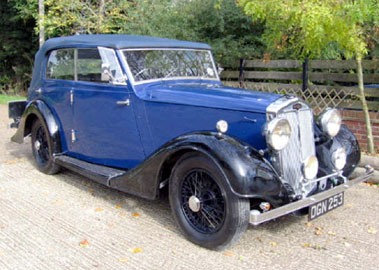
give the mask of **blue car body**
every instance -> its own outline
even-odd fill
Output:
[[[373,171],[369,166],[366,174],[348,182],[348,178],[360,160],[359,144],[353,133],[340,123],[341,119],[336,110],[327,110],[316,123],[311,107],[297,97],[226,87],[220,82],[208,44],[158,38],[126,35],[78,35],[47,40],[37,53],[27,101],[9,102],[9,117],[15,119],[11,126],[18,128],[11,141],[22,143],[26,136],[31,135],[31,145],[37,168],[47,174],[57,173],[62,166],[112,188],[149,199],[156,199],[162,190],[168,186],[171,206],[175,218],[188,239],[207,248],[222,249],[237,239],[249,223],[256,225],[290,213],[303,214],[309,212],[310,220],[326,213],[319,208],[331,201],[335,203],[333,209],[343,204],[343,191],[351,186],[369,178]]]
[[[223,86],[220,81],[198,80],[175,80],[147,83],[136,85],[129,83],[125,85],[107,85],[88,82],[45,79],[46,57],[51,50],[58,48],[89,48],[102,45],[115,48],[146,47],[159,47],[211,49],[205,44],[177,41],[168,45],[169,40],[145,37],[121,36],[94,35],[83,38],[78,36],[48,40],[36,55],[36,62],[28,98],[29,102],[38,98],[45,102],[57,119],[59,125],[63,153],[90,162],[118,168],[131,169],[138,165],[166,143],[179,136],[198,131],[216,132],[215,124],[219,119],[227,120],[230,128],[228,134],[248,143],[256,149],[266,149],[266,144],[262,132],[266,119],[266,107],[281,96],[279,95],[255,91],[232,88]],[[128,107],[117,106],[116,101],[130,99],[132,105]],[[69,107],[70,91],[74,92],[75,99],[73,106]],[[73,143],[70,139],[72,130],[76,131],[77,140]],[[36,89],[42,89],[44,94],[40,97]],[[122,64],[121,56],[118,51],[118,59]],[[127,76],[126,68],[122,65],[123,70]],[[95,45],[87,43],[95,41]],[[127,78],[130,83],[132,78]]]

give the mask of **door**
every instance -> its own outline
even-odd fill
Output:
[[[77,79],[74,92],[73,113],[74,125],[73,148],[72,155],[87,161],[104,165],[121,168],[133,168],[145,158],[145,156],[137,127],[132,104],[130,104],[130,92],[121,69],[116,55],[114,49],[100,48],[77,49]]]
[[[46,71],[44,75],[44,80],[42,80],[41,89],[38,91],[42,98],[48,105],[55,115],[59,125],[61,139],[62,149],[63,152],[72,151],[71,135],[71,131],[73,127],[72,108],[70,99],[75,82],[75,72],[74,55],[75,50],[71,48],[67,49],[60,49],[51,51],[48,59]]]

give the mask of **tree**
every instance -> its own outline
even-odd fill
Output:
[[[43,26],[46,37],[64,36],[78,34],[113,33],[118,33],[124,24],[128,22],[128,10],[132,4],[130,1],[118,0],[108,0],[92,1],[88,0],[84,1],[80,0],[44,0],[44,11],[43,24],[36,23],[35,30],[38,34]],[[19,11],[20,16],[26,19],[34,18],[35,22],[40,22],[40,17],[38,11],[38,0],[10,0]]]
[[[156,36],[209,43],[212,47],[216,60],[224,65],[230,65],[240,58],[244,58],[253,57],[257,58],[262,57],[265,47],[261,39],[263,31],[263,25],[259,23],[254,23],[233,0],[141,0],[135,1],[129,10],[129,22],[122,25],[122,32],[144,35]]]
[[[34,20],[24,19],[18,14],[18,10],[14,8],[13,3],[9,1],[3,1],[0,7],[0,92],[18,94],[25,91],[28,85],[32,68],[33,60],[33,56],[37,48],[36,43],[37,39],[33,32]]]
[[[369,114],[364,91],[361,59],[367,54],[367,42],[369,38],[365,26],[370,23],[378,26],[379,8],[377,0],[267,0],[263,1],[257,0],[240,0],[239,4],[243,7],[246,14],[252,17],[254,21],[260,21],[264,23],[266,28],[263,37],[271,49],[280,50],[286,50],[293,56],[300,59],[309,58],[319,58],[324,50],[333,45],[337,46],[346,58],[350,58],[355,57],[357,65],[357,71],[360,93],[360,98],[366,121],[368,142],[368,151],[374,153],[374,147]]]

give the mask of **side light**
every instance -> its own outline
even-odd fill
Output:
[[[218,132],[222,133],[226,133],[228,129],[228,123],[224,120],[219,120],[216,125],[216,130],[217,128]]]

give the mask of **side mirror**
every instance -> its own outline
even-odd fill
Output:
[[[106,82],[114,81],[112,80],[114,79],[110,70],[110,65],[105,63],[104,62],[101,66],[101,81]]]
[[[217,71],[219,76],[220,76],[224,69],[225,68],[222,68],[218,63],[217,65]]]

